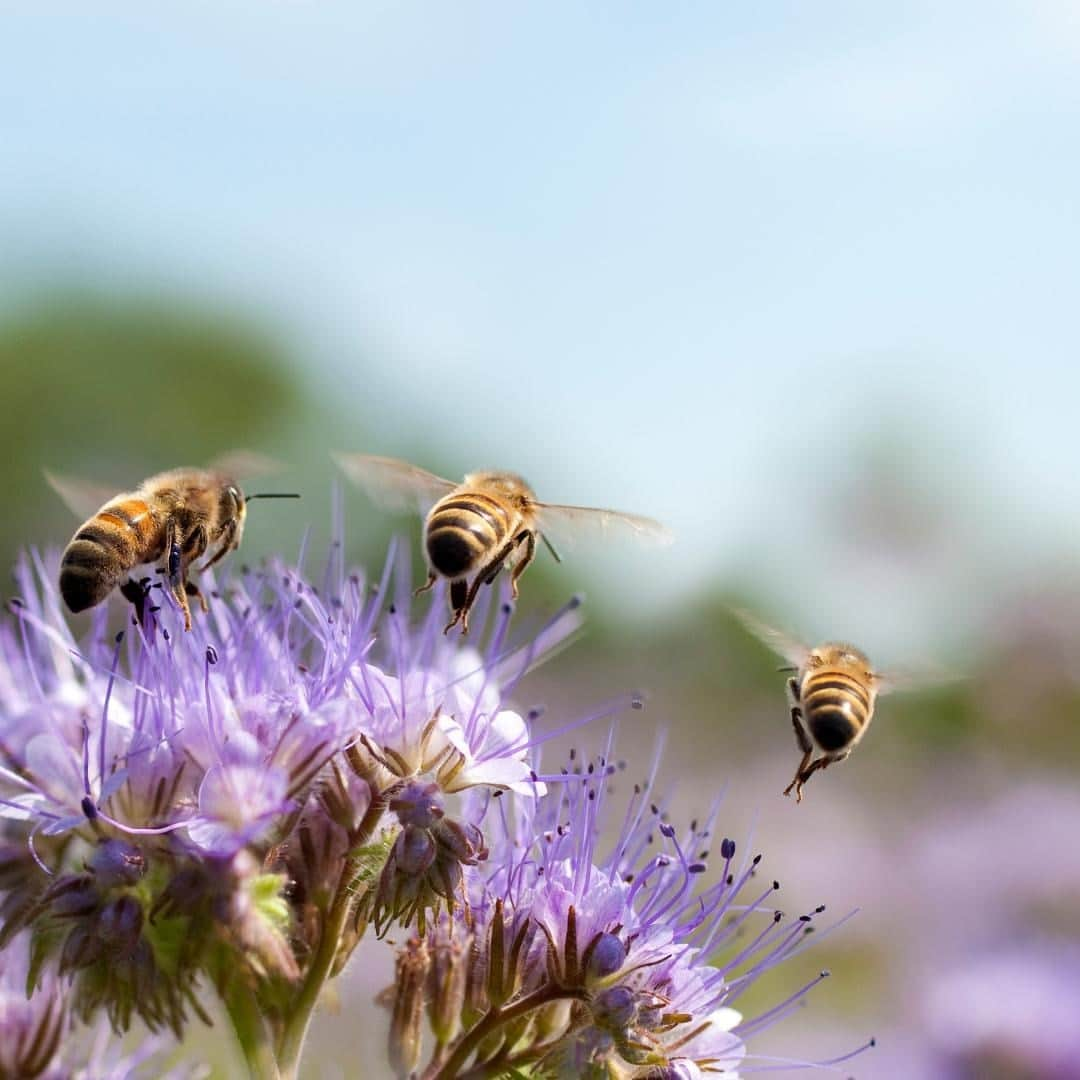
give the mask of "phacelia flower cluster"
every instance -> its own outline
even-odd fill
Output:
[[[221,998],[253,1076],[295,1076],[309,1020],[325,983],[342,969],[370,926],[376,937],[399,931],[388,1061],[397,1074],[444,1078],[535,1068],[541,1075],[686,1077],[741,1068],[750,1038],[800,1001],[806,987],[762,1017],[746,1021],[734,1007],[747,984],[803,947],[806,922],[783,918],[772,905],[773,887],[757,888],[757,861],[737,859],[733,841],[715,841],[715,819],[680,830],[668,822],[649,781],[634,788],[613,848],[601,850],[600,836],[611,823],[609,786],[625,779],[607,754],[547,775],[541,769],[539,714],[514,705],[520,680],[579,627],[579,603],[575,599],[523,640],[513,634],[511,605],[496,599],[476,608],[470,638],[443,635],[440,596],[416,617],[406,559],[392,555],[376,582],[344,571],[337,544],[317,585],[277,562],[227,577],[190,633],[163,590],[150,583],[137,615],[100,606],[78,639],[67,624],[55,588],[55,559],[31,556],[19,567],[9,615],[0,626],[0,947],[31,950],[26,985],[53,1005],[23,1020],[5,1010],[0,1022],[27,1075],[46,1075],[71,1018],[125,1032],[135,1021],[181,1038],[191,1017],[206,1017],[208,988]],[[592,718],[612,715],[637,701],[626,697],[594,711]]]
[[[614,805],[627,763],[613,763],[610,743],[603,754],[584,764],[574,759],[548,782],[554,794],[518,808],[497,803],[485,823],[491,850],[490,869],[473,874],[469,908],[406,945],[402,953],[416,966],[425,957],[429,981],[398,979],[394,1016],[410,1018],[391,1033],[404,1077],[417,1067],[423,1038],[421,1009],[404,1006],[411,993],[424,1001],[435,1054],[426,1076],[513,1075],[527,1069],[551,1077],[695,1078],[716,1072],[734,1076],[748,1059],[746,1041],[786,1015],[829,973],[825,971],[764,1014],[746,1019],[734,1006],[754,980],[804,949],[822,908],[790,918],[774,904],[779,882],[760,882],[760,856],[741,857],[733,840],[716,835],[717,807],[706,820],[677,829],[654,799],[654,776],[634,785],[619,813]],[[710,874],[711,846],[717,847],[716,873]],[[495,1026],[505,1028],[504,1038],[492,1038]]]

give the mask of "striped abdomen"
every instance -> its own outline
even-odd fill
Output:
[[[800,688],[800,703],[805,723],[816,743],[825,751],[841,750],[857,739],[870,719],[873,706],[872,694],[865,684],[844,670],[819,668],[806,673]]]
[[[517,518],[515,511],[483,492],[460,492],[449,495],[434,506],[427,520],[426,545],[428,560],[435,571],[450,579],[460,579],[485,564],[498,549],[509,539]]]
[[[62,597],[72,612],[78,612],[99,604],[133,567],[159,557],[162,541],[162,531],[156,518],[145,501],[137,497],[120,497],[109,503],[81,527],[64,552],[61,563],[59,584]]]

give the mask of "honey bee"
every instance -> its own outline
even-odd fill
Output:
[[[229,473],[215,469],[180,468],[149,477],[135,491],[103,498],[101,490],[45,473],[50,484],[76,513],[87,514],[87,506],[100,505],[78,529],[62,555],[59,580],[60,593],[69,609],[75,614],[100,604],[133,568],[160,561],[166,587],[184,615],[185,630],[191,630],[190,596],[207,612],[207,603],[197,585],[187,578],[193,563],[210,550],[210,556],[200,569],[208,569],[241,544],[248,502],[256,498],[299,498],[296,494],[269,493],[245,496]],[[121,591],[136,603],[141,590],[130,581]]]
[[[803,756],[792,781],[784,791],[787,796],[794,790],[797,802],[801,802],[803,787],[812,774],[847,758],[866,733],[873,715],[877,696],[895,688],[895,679],[875,672],[865,654],[853,645],[840,642],[829,642],[810,648],[763,624],[745,612],[735,612],[750,631],[794,666],[780,669],[793,673],[787,684],[791,705],[790,714],[797,741]]]
[[[545,544],[557,562],[561,560],[546,533],[564,528],[571,533],[591,528],[603,533],[620,530],[644,542],[667,543],[673,538],[666,528],[651,518],[599,509],[541,503],[524,479],[514,473],[490,471],[470,473],[461,484],[446,480],[403,461],[370,455],[341,454],[333,455],[348,477],[382,502],[398,506],[414,504],[426,509],[424,549],[429,570],[427,582],[415,591],[419,594],[432,588],[440,576],[450,582],[449,599],[452,617],[444,633],[460,623],[462,635],[468,633],[468,616],[482,585],[493,583],[504,566],[511,570],[511,594],[517,599],[519,578],[534,558],[538,539]]]

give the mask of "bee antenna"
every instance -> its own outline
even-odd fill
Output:
[[[557,563],[561,563],[562,560],[558,552],[544,533],[540,533],[540,538],[551,554]]]
[[[249,502],[255,499],[262,499],[285,498],[298,499],[302,496],[298,493],[258,493],[245,496],[245,502]]]
[[[794,673],[798,671],[798,667],[789,665],[778,667],[776,670],[783,673]]]

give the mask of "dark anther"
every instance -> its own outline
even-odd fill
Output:
[[[206,658],[208,663],[212,665],[216,664],[218,659],[217,652],[211,644],[206,647]]]

